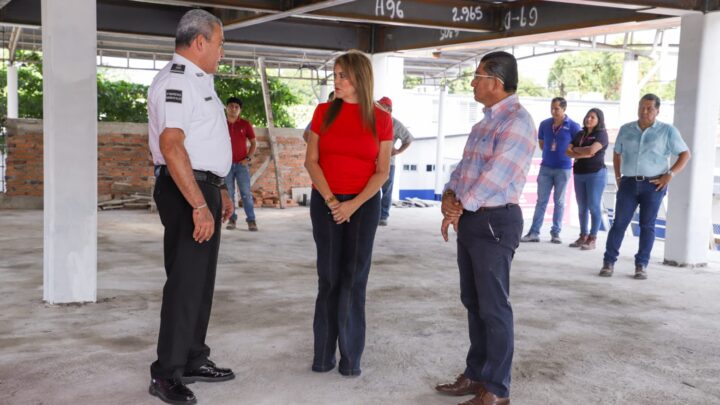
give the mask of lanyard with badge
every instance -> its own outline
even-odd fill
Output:
[[[553,124],[552,129],[553,137],[551,145],[551,151],[554,152],[557,150],[557,135],[561,128],[562,129],[564,123],[559,124],[557,127]]]

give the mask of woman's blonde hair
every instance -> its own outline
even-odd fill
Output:
[[[374,100],[373,93],[374,83],[372,65],[369,58],[362,52],[355,50],[351,50],[335,59],[335,65],[339,65],[348,76],[349,80],[355,89],[357,94],[363,127],[372,131],[373,135],[376,136],[374,105]],[[324,118],[323,125],[323,129],[327,129],[336,118],[343,104],[343,100],[336,98],[332,103]]]

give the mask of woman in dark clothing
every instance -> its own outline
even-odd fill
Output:
[[[313,182],[310,213],[317,250],[318,289],[313,327],[314,333],[314,356],[312,371],[327,372],[336,366],[336,348],[339,347],[340,357],[338,371],[345,376],[358,376],[361,372],[360,362],[365,343],[365,293],[370,267],[373,243],[380,216],[380,189],[388,177],[393,136],[391,116],[374,104],[372,67],[369,59],[361,52],[351,51],[337,58],[334,68],[335,99],[316,108],[310,127],[305,165]]]
[[[601,221],[601,199],[607,180],[607,170],[604,162],[605,152],[608,146],[608,136],[605,128],[603,112],[599,109],[593,108],[588,111],[583,121],[584,126],[582,130],[576,134],[567,151],[567,155],[575,159],[573,167],[575,192],[578,207],[581,232],[579,238],[568,246],[573,247],[578,247],[582,250],[595,250],[597,234]],[[591,220],[590,228],[588,231],[588,212]]]

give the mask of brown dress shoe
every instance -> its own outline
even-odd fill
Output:
[[[510,405],[510,398],[500,398],[494,393],[484,390],[473,398],[467,401],[460,404],[461,405]]]
[[[484,383],[480,381],[475,381],[468,378],[462,374],[457,377],[456,382],[440,384],[435,387],[436,391],[447,395],[458,396],[468,395],[482,393],[484,390]]]

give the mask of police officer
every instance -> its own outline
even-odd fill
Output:
[[[213,75],[223,54],[222,21],[206,11],[196,9],[188,12],[182,17],[177,28],[175,53],[171,62],[156,75],[148,92],[149,143],[155,166],[156,182],[154,196],[164,229],[164,251],[167,280],[164,286],[156,361],[151,366],[150,393],[169,403],[196,404],[195,394],[184,384],[197,381],[216,382],[235,378],[231,369],[220,368],[208,359],[210,349],[205,342],[212,302],[219,245],[221,220],[226,221],[233,212],[233,206],[223,182],[231,164],[231,145],[223,106],[213,87]]]

